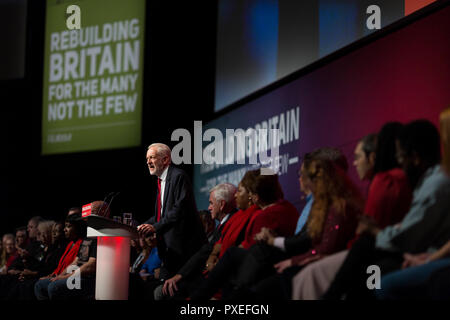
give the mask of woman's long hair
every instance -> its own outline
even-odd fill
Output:
[[[313,239],[317,239],[321,236],[326,218],[330,208],[334,207],[338,214],[346,214],[346,208],[349,206],[362,210],[364,203],[363,198],[355,185],[351,181],[343,170],[331,161],[323,159],[311,159],[313,160],[304,162],[304,168],[313,185],[314,202],[307,223],[307,228],[309,236]]]
[[[261,169],[257,169],[257,172],[253,179],[249,188],[251,192],[259,196],[259,203],[262,205],[268,205],[274,203],[279,200],[284,198],[284,196],[277,174],[273,174],[267,175],[261,174]]]
[[[403,126],[400,122],[387,122],[381,129],[377,136],[377,141],[375,151],[375,160],[373,172],[374,175],[378,173],[383,172],[399,167],[396,157],[396,140]]]

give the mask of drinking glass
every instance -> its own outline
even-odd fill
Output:
[[[123,223],[127,225],[132,225],[132,213],[123,213]]]

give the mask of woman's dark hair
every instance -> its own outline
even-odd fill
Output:
[[[400,145],[407,156],[412,156],[414,152],[428,166],[432,166],[438,164],[441,160],[441,155],[440,136],[438,131],[434,124],[427,120],[416,120],[404,125],[398,136],[398,140]]]
[[[83,238],[86,237],[87,229],[87,225],[85,221],[81,219],[81,213],[77,213],[67,216],[67,217],[65,221],[73,225],[76,231],[76,233],[79,238]]]
[[[363,137],[360,141],[362,144],[362,149],[366,156],[366,158],[370,158],[369,157],[372,152],[376,152],[377,142],[377,134],[373,133],[372,133]]]
[[[377,136],[377,139],[375,153],[376,154],[374,167],[373,172],[374,174],[386,171],[394,168],[399,167],[399,165],[396,159],[396,147],[395,142],[403,126],[400,122],[387,122],[381,129]]]
[[[250,191],[258,195],[259,196],[259,200],[263,205],[267,205],[275,202],[284,197],[283,191],[279,182],[277,174],[265,175],[261,175],[260,172],[261,169],[258,169],[258,176],[255,177],[252,186],[250,186]]]
[[[260,170],[258,169],[256,170],[250,170],[245,173],[240,183],[247,191],[247,192],[251,192],[255,193],[255,191],[251,189],[254,185],[255,180],[260,174]]]

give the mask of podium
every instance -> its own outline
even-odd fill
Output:
[[[87,237],[92,238],[97,237],[96,279],[95,300],[128,300],[130,252],[130,239],[138,237],[137,229],[128,225],[115,221],[105,217],[91,214],[86,218],[87,224]]]

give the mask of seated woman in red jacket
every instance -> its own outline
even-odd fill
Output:
[[[206,269],[210,272],[229,247],[237,246],[242,242],[245,237],[245,232],[248,224],[254,214],[260,210],[259,205],[254,204],[250,196],[250,189],[254,182],[254,180],[259,174],[258,170],[251,171],[247,171],[238,186],[238,189],[235,195],[236,203],[237,206],[240,210],[232,216],[222,230],[222,235],[219,240],[215,243],[214,247],[206,263]]]
[[[278,175],[259,175],[255,182],[251,193],[251,197],[254,203],[258,204],[261,209],[253,215],[247,227],[244,240],[240,245],[241,248],[248,249],[256,243],[255,236],[260,232],[263,227],[271,229],[280,236],[287,237],[294,235],[295,230],[299,214],[296,208],[289,202],[283,198],[283,193],[278,181]]]

